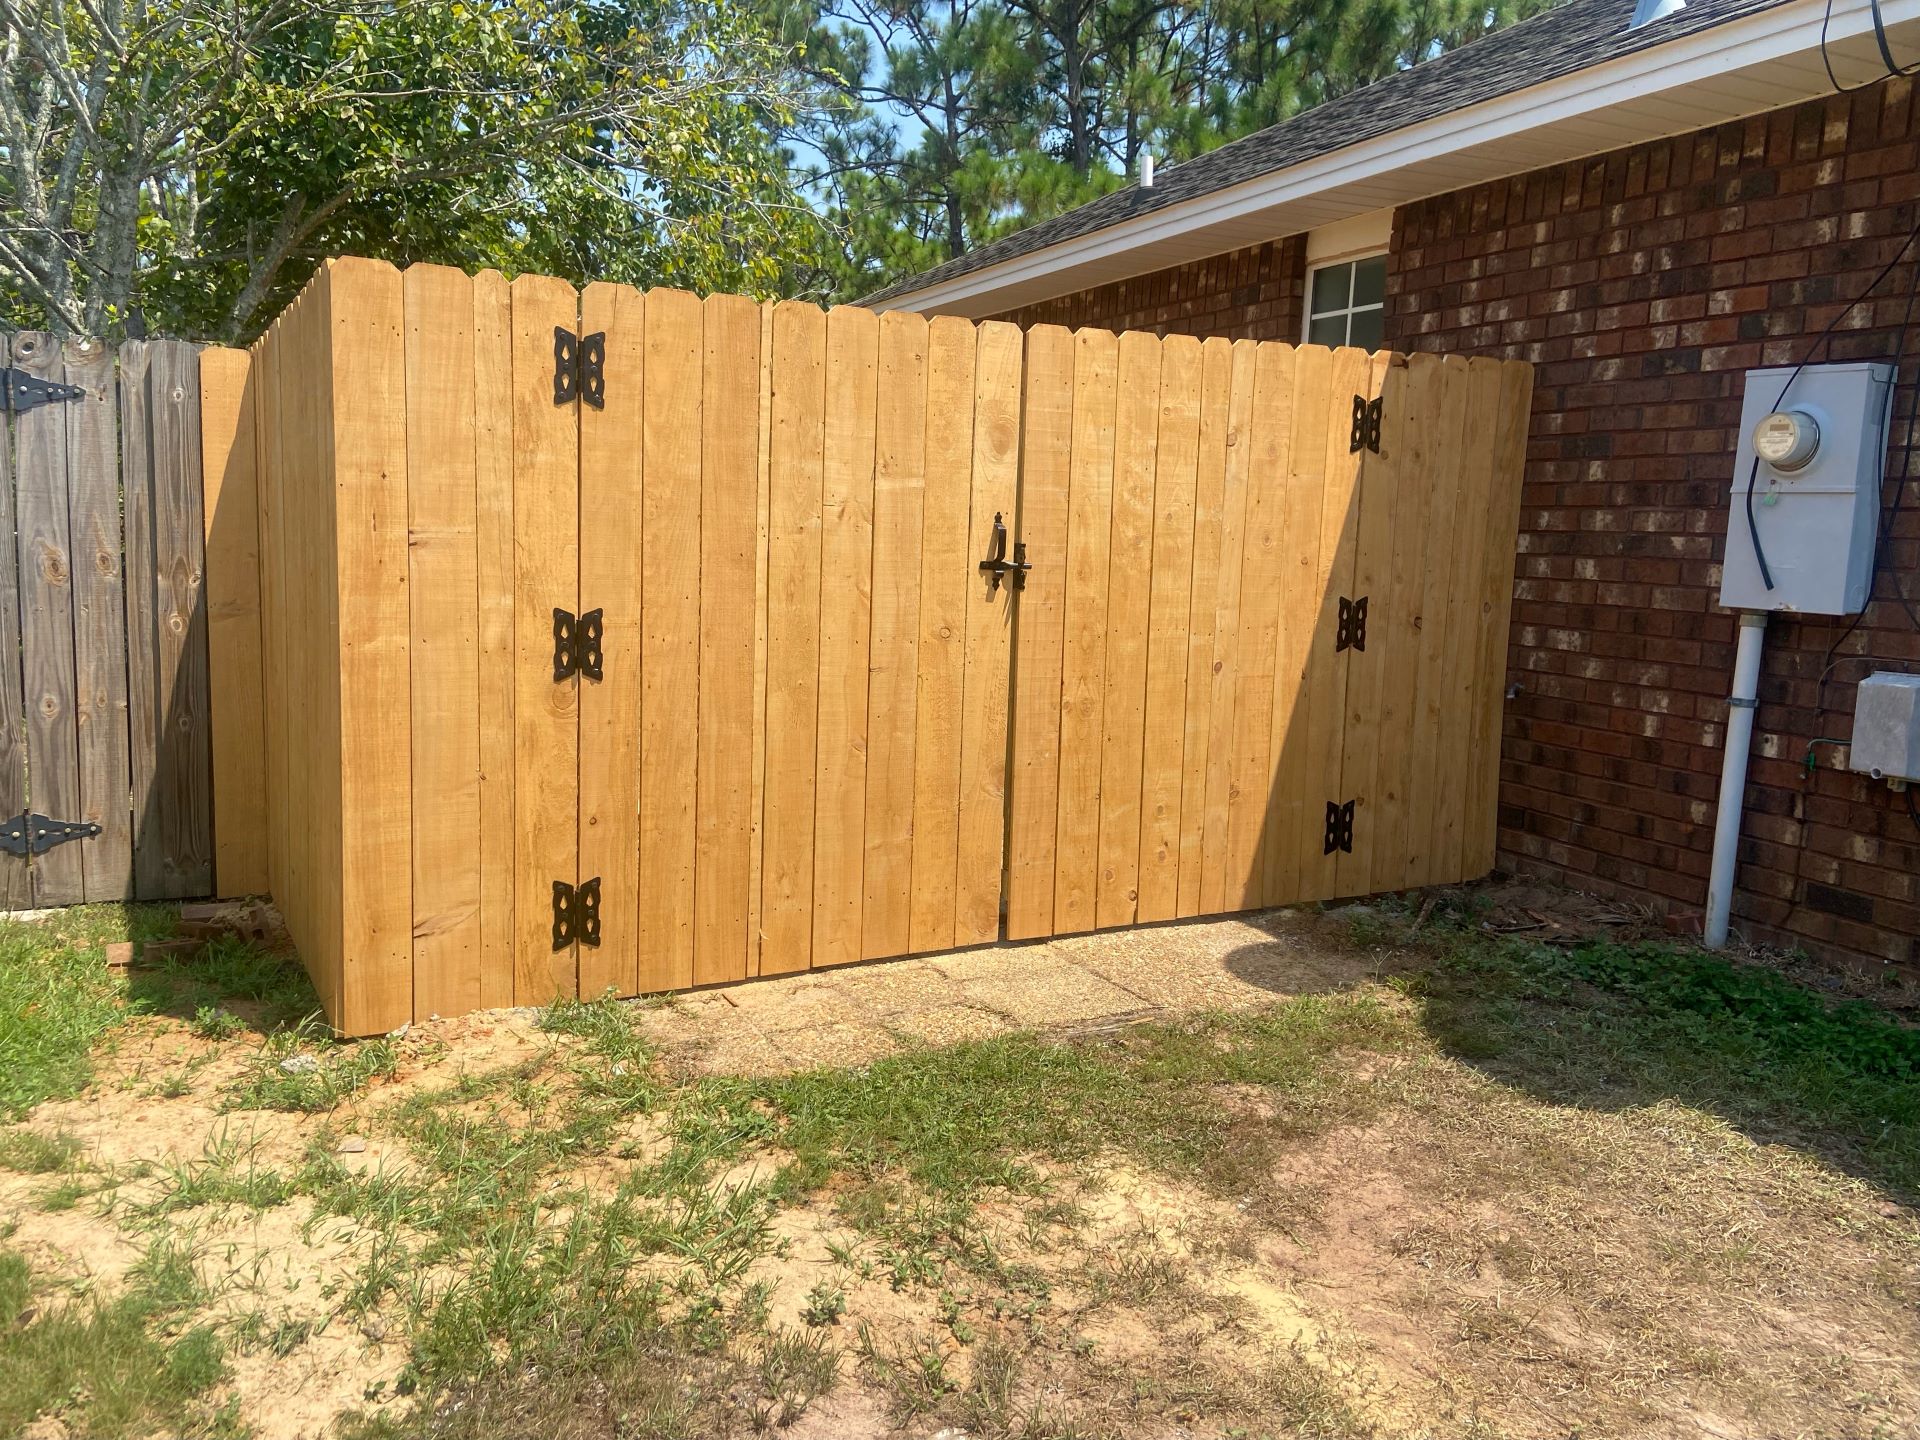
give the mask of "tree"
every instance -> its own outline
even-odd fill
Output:
[[[822,243],[818,216],[792,193],[779,140],[812,93],[754,16],[724,0],[344,0],[325,7],[296,0],[0,0],[0,265],[0,298],[13,318],[71,332],[114,333],[136,312],[170,333],[233,339],[251,335],[327,254],[349,253],[713,288],[780,290],[793,268],[811,276]]]

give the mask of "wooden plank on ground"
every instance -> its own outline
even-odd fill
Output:
[[[19,665],[13,659],[20,651],[20,592],[15,544],[15,479],[11,427],[0,418],[0,545],[10,557],[0,569],[0,816],[15,817],[27,809],[25,727]],[[13,910],[32,907],[30,868],[26,857],[0,852],[0,909]],[[0,331],[0,369],[12,364],[11,337]]]
[[[647,293],[645,451],[640,782],[639,983],[641,991],[686,987],[693,978],[695,812],[699,727],[702,394],[700,384],[704,350],[704,319],[699,299],[687,292],[661,289]]]
[[[1201,343],[1189,336],[1168,336],[1162,343],[1161,390],[1153,507],[1143,763],[1141,790],[1137,919],[1143,923],[1171,919],[1178,913],[1181,849],[1181,804],[1185,773],[1187,670],[1191,640],[1191,602],[1202,366]]]
[[[922,524],[924,519],[925,327],[920,317],[891,312],[880,318],[881,366],[875,426],[875,469],[873,487],[871,622],[868,646],[866,796],[860,954],[865,959],[903,954],[910,948],[913,839],[917,728]],[[885,415],[893,452],[892,467],[881,466],[879,416]],[[833,424],[829,419],[829,457],[831,463]]]
[[[581,292],[580,332],[604,335],[604,374],[609,380],[602,407],[579,405],[579,609],[602,612],[602,679],[580,678],[577,683],[580,740],[578,837],[580,878],[601,881],[600,944],[578,948],[581,996],[638,994],[641,914],[639,813],[641,808],[642,616],[644,411],[646,398],[646,300],[634,287],[597,282]],[[692,385],[697,370],[682,380]]]
[[[481,975],[480,852],[478,585],[473,283],[461,270],[418,263],[403,273],[410,652],[414,998],[417,1014],[457,1015],[479,1008]]]
[[[19,415],[15,422],[23,667],[30,804],[35,812],[60,820],[79,819],[83,802],[79,774],[67,437],[63,407],[52,403]],[[32,859],[33,900],[39,907],[77,903],[85,899],[81,846],[70,842],[53,848]],[[59,383],[64,375],[60,344],[45,332],[20,332],[14,338],[14,366],[40,378]]]
[[[578,994],[577,946],[553,947],[553,883],[591,879],[578,871],[578,680],[553,678],[555,608],[579,612],[578,572],[579,424],[573,408],[553,404],[554,330],[577,328],[578,299],[571,286],[549,277],[522,274],[511,283],[512,376],[509,392],[488,402],[513,406],[513,521],[515,568],[515,771],[514,1000],[522,1006]]]
[[[1224,422],[1224,473],[1222,482],[1218,578],[1214,601],[1214,653],[1210,697],[1200,914],[1217,914],[1238,905],[1241,881],[1228,879],[1232,869],[1229,816],[1240,804],[1236,781],[1243,560],[1247,532],[1249,475],[1254,447],[1254,396],[1259,344],[1247,339],[1231,344]]]
[[[342,839],[340,874],[343,935],[340,1025],[351,1035],[391,1029],[412,1017],[411,928],[409,684],[407,572],[407,470],[402,286],[400,273],[382,262],[348,259],[329,263],[333,441],[340,648],[339,689]]]
[[[1232,344],[1216,336],[1201,345],[1196,437],[1193,542],[1183,724],[1179,872],[1176,912],[1181,918],[1202,914],[1213,688],[1215,683],[1216,606],[1221,576],[1221,533],[1227,460],[1228,408],[1231,391]]]
[[[480,828],[477,843],[481,881],[480,1004],[487,1009],[514,1004],[515,896],[515,687],[514,429],[512,299],[508,281],[497,271],[487,270],[473,277],[475,432],[475,488]]]
[[[1151,589],[1155,474],[1161,382],[1161,340],[1138,331],[1122,334],[1119,343],[1112,519],[1108,567],[1105,696],[1102,729],[1099,862],[1095,922],[1102,928],[1131,924],[1137,917],[1141,798],[1144,756],[1148,634]]]
[[[754,751],[760,734],[754,704],[756,556],[760,532],[758,470],[761,312],[756,304],[742,297],[718,295],[704,301],[702,504],[700,543],[700,628],[694,984],[743,979],[747,974]]]
[[[1519,514],[1532,402],[1533,368],[1521,362],[1507,362],[1502,368],[1490,498],[1486,518],[1488,536],[1481,585],[1482,604],[1466,834],[1463,843],[1463,878],[1476,878],[1490,870],[1496,861],[1501,742]]]
[[[966,706],[966,612],[969,592],[978,581],[977,560],[968,549],[968,528],[973,508],[973,361],[977,344],[971,323],[945,314],[927,326],[927,383],[925,387],[925,505],[920,542],[920,682],[914,710],[914,901],[910,945],[917,953],[954,946],[954,897],[960,853],[960,717]]]
[[[760,973],[788,973],[809,967],[814,923],[817,723],[819,706],[822,545],[822,458],[825,393],[826,316],[811,303],[785,302],[773,306],[771,366],[769,456],[766,705],[763,744],[766,757],[762,828]]]
[[[1228,821],[1224,902],[1227,909],[1253,908],[1266,902],[1264,869],[1269,810],[1274,788],[1275,667],[1284,573],[1286,527],[1295,400],[1295,350],[1287,344],[1264,342],[1256,355],[1238,622],[1234,758]]]
[[[991,321],[975,328],[955,317],[935,318],[930,328],[930,396],[955,412],[930,416],[929,454],[937,458],[971,446],[971,487],[965,622],[966,644],[955,909],[955,944],[987,943],[999,936],[1007,817],[1006,772],[1015,593],[1006,583],[990,592],[976,565],[988,552],[996,515],[1014,515],[1019,479],[1023,336],[1015,325]],[[957,452],[950,463],[965,469],[966,458]]]
[[[1373,624],[1368,623],[1364,643],[1339,654],[1347,666],[1345,730],[1339,767],[1341,799],[1355,802],[1353,847],[1334,856],[1333,895],[1349,896],[1369,893],[1379,817],[1376,776],[1382,740],[1380,699],[1384,677],[1384,653]],[[1358,487],[1359,526],[1351,594],[1355,604],[1366,603],[1369,621],[1389,591],[1394,557],[1394,520],[1400,480],[1397,467],[1405,437],[1404,359],[1380,352],[1371,357],[1368,394],[1382,398],[1380,450],[1362,453]]]
[[[1074,338],[1063,327],[1040,325],[1027,331],[1018,517],[1008,516],[1009,543],[1024,541],[1031,570],[1015,612],[1012,741],[1010,751],[1006,935],[1011,940],[1054,934],[1056,816],[1058,801],[1063,604],[1067,564],[1070,455],[1074,420]]]
[[[200,354],[201,407],[211,732],[213,765],[214,889],[223,898],[268,893],[266,791],[257,452],[258,389],[252,359],[244,350],[207,347]],[[118,624],[124,638],[124,606]]]
[[[1071,453],[1067,460],[1066,552],[1060,668],[1058,790],[1055,838],[1053,934],[1091,931],[1097,923],[1110,548],[1112,536],[1119,338],[1107,330],[1081,329],[1072,339],[1073,387]]]
[[[822,558],[819,616],[819,712],[817,746],[813,967],[862,959],[866,812],[868,805],[870,642],[874,589],[874,459],[877,389],[878,324],[873,312],[838,306],[826,316],[824,451],[821,494]]]
[[[122,513],[118,447],[118,402],[113,352],[98,339],[69,338],[63,345],[64,383],[84,389],[86,398],[53,407],[65,418],[73,571],[74,642],[81,812],[75,817],[100,825],[100,834],[72,845],[82,862],[84,895],[88,901],[120,900],[133,895],[133,844],[130,802],[129,711]],[[207,713],[206,672],[199,674],[198,713]]]

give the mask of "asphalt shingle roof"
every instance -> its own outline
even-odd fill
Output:
[[[1563,5],[1184,162],[1159,168],[1152,188],[1133,185],[1016,232],[865,297],[863,305],[914,293],[996,264],[1218,191],[1429,119],[1536,85],[1781,4],[1787,0],[1690,0],[1685,9],[1638,29],[1628,29],[1636,0],[1571,0]]]

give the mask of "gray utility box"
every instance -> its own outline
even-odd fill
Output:
[[[1847,363],[1775,368],[1748,370],[1730,498],[1721,604],[1737,610],[1843,615],[1860,612],[1869,598],[1880,508],[1880,488],[1891,366],[1877,363]],[[1755,470],[1755,430],[1777,410],[1795,417],[1779,440],[1783,452],[1796,427],[1806,443],[1775,464],[1762,457]],[[1754,551],[1755,528],[1775,587],[1767,589]],[[1751,476],[1753,529],[1746,518]]]
[[[1858,687],[1852,740],[1849,753],[1849,768],[1877,779],[1920,780],[1920,675],[1882,672],[1867,676]]]

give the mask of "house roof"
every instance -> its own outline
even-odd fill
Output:
[[[859,303],[874,306],[1255,179],[1457,110],[1511,94],[1783,4],[1791,0],[1689,0],[1685,8],[1639,28],[1629,28],[1636,0],[1570,0],[1565,4],[1179,164],[1162,164],[1151,187],[1132,185],[1014,233],[868,295]]]

